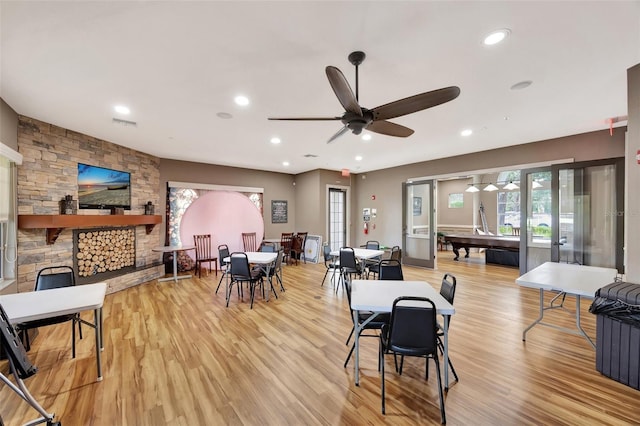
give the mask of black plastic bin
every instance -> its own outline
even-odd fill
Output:
[[[604,375],[633,388],[640,390],[640,285],[624,282],[616,282],[599,289],[596,293],[596,297],[590,308],[590,312],[597,315],[596,328],[596,369]]]

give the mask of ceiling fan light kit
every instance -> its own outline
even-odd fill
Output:
[[[345,125],[328,139],[327,143],[331,143],[348,131],[358,135],[365,129],[372,132],[395,137],[407,137],[415,133],[412,129],[386,120],[406,115],[442,104],[451,101],[459,96],[460,90],[457,86],[453,86],[419,94],[382,105],[372,109],[361,107],[359,103],[359,87],[358,68],[367,56],[361,51],[355,51],[348,55],[348,59],[355,67],[355,95],[344,75],[337,67],[327,66],[325,71],[330,84],[335,94],[345,111],[341,117],[304,117],[268,118],[272,120],[317,121],[340,121]]]

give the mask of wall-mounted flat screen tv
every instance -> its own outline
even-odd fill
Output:
[[[80,209],[105,209],[122,208],[128,210],[131,208],[131,196],[130,173],[116,170],[78,163],[78,200]]]

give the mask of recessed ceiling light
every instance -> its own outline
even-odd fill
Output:
[[[274,144],[279,144],[281,143],[281,139],[277,137],[272,137],[270,140],[271,143]]]
[[[362,161],[363,157],[359,155],[358,154],[355,158],[356,161]]]
[[[246,96],[240,95],[239,95],[235,97],[234,100],[236,104],[241,106],[245,106],[249,105],[250,101],[249,100]]]
[[[282,164],[282,165],[286,167],[290,165],[291,164],[287,161],[283,161]]]
[[[362,140],[367,141],[371,140],[372,138],[371,134],[370,134],[367,133],[362,135]]]
[[[127,107],[123,105],[118,105],[114,107],[114,109],[117,113],[124,114],[126,115],[130,113],[130,109]]]
[[[532,83],[532,81],[530,80],[524,80],[526,81],[522,81],[515,84],[510,87],[510,90],[520,90],[528,88]]]
[[[465,136],[469,136],[474,132],[470,129],[466,129],[460,132],[461,136],[467,137]]]
[[[488,45],[494,45],[501,42],[502,41],[510,34],[510,30],[508,29],[501,29],[493,32],[486,36],[483,41],[483,44]]]
[[[219,112],[216,114],[219,118],[226,119],[231,119],[233,117],[232,114],[225,112]]]

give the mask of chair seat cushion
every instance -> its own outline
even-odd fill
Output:
[[[57,324],[65,322],[70,321],[77,315],[75,314],[67,314],[69,315],[64,315],[56,317],[37,320],[27,322],[15,325],[17,329],[22,329],[22,330],[41,327]]]

